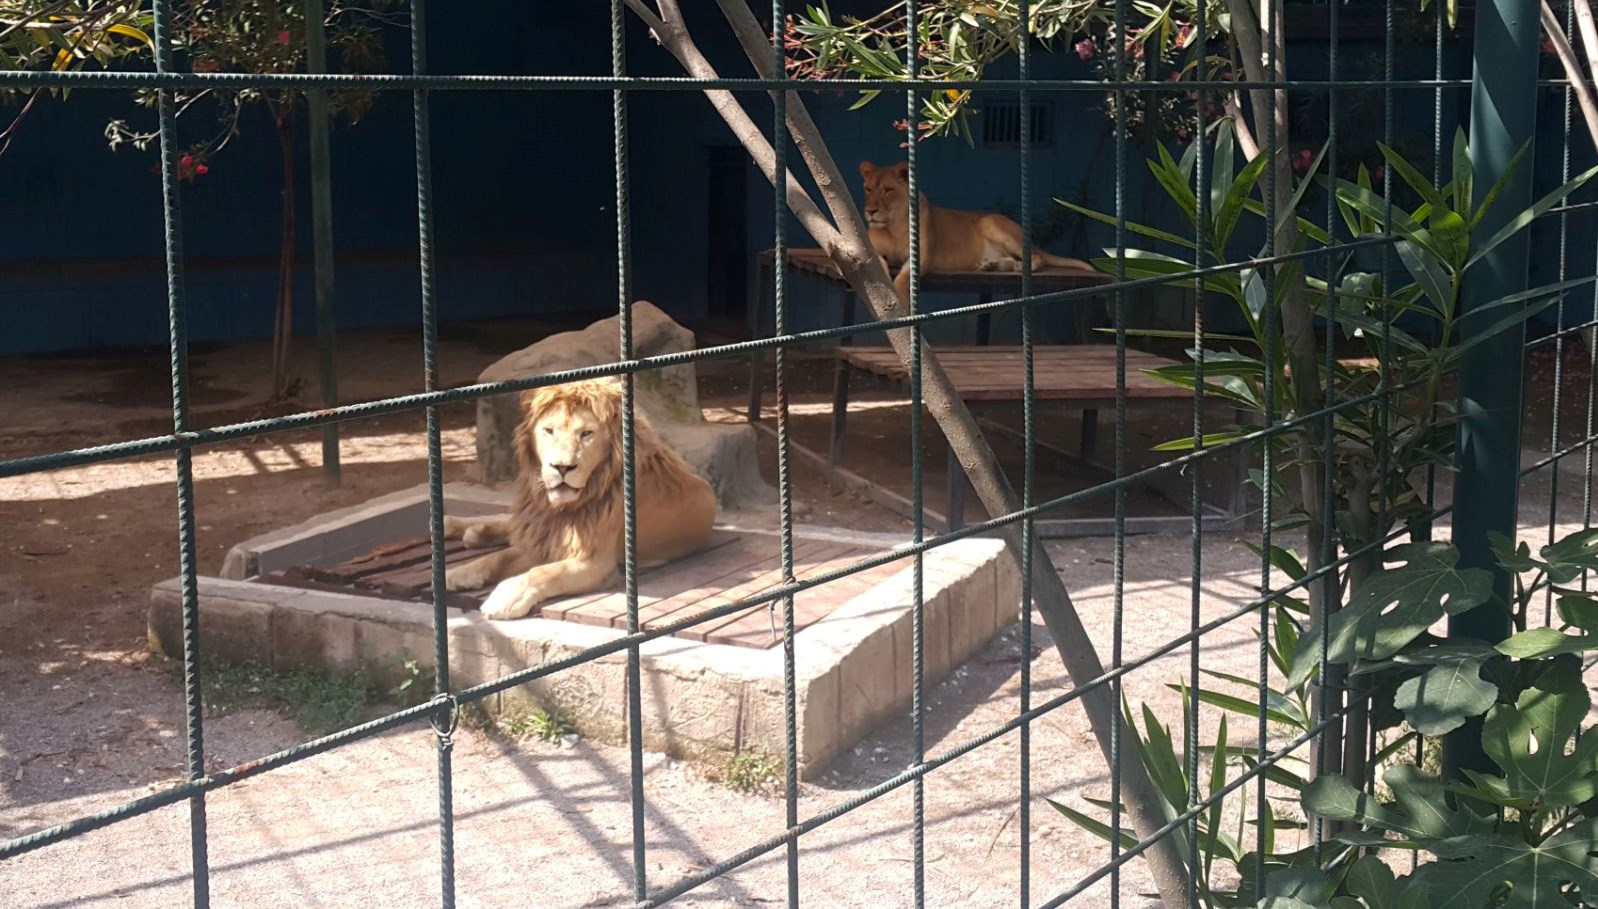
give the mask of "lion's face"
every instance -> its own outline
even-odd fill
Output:
[[[560,401],[544,409],[534,417],[532,435],[542,482],[551,505],[558,507],[570,505],[580,500],[589,482],[606,462],[610,455],[605,425],[590,407],[575,401]]]
[[[867,160],[860,165],[865,195],[865,217],[870,228],[887,229],[892,225],[906,223],[908,215],[908,163],[901,162],[891,167],[880,168]]]

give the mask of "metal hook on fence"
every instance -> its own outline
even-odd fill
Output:
[[[430,723],[435,733],[446,748],[452,746],[452,737],[458,726],[461,706],[459,702],[453,693],[446,691],[437,693],[431,700],[430,705],[436,708],[447,705],[447,726],[440,727],[440,717],[436,710],[430,718]]]

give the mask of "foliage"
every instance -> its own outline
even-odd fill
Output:
[[[297,0],[185,0],[173,4],[173,45],[195,72],[273,74],[305,70],[305,5]],[[177,113],[181,116],[205,102],[218,117],[215,130],[185,146],[191,164],[180,176],[188,180],[201,173],[195,170],[223,148],[238,134],[240,117],[249,104],[264,104],[275,123],[283,124],[303,98],[303,91],[213,87],[199,90],[180,89],[173,92]],[[382,45],[383,25],[394,21],[399,0],[373,0],[356,6],[335,0],[329,4],[324,18],[331,70],[356,73],[378,71],[386,64]],[[343,89],[329,92],[329,111],[354,123],[364,115],[375,95],[368,89]],[[138,130],[120,118],[107,125],[106,136],[113,150],[125,142],[143,150],[159,135],[154,129]],[[139,89],[133,94],[137,104],[153,110],[159,97],[153,89]]]
[[[788,19],[789,75],[803,79],[862,78],[909,81],[903,4],[887,4],[881,13],[863,18],[834,16],[825,0]],[[1239,72],[1234,49],[1212,54],[1212,43],[1224,40],[1230,21],[1224,2],[1206,0],[1204,36],[1196,30],[1200,0],[1169,0],[1165,4],[1133,0],[1128,11],[1124,78],[1136,81],[1225,80]],[[993,0],[979,5],[959,0],[924,0],[917,5],[919,73],[924,80],[979,81],[991,65],[1015,52],[1023,34],[1018,0]],[[1066,43],[1106,81],[1114,77],[1115,5],[1097,0],[1039,0],[1028,7],[1027,33],[1051,50]],[[1169,90],[1127,91],[1124,125],[1135,134],[1186,139],[1194,131],[1199,94]],[[926,94],[917,128],[928,135],[958,134],[970,139],[969,120],[973,98],[970,90],[949,89]],[[856,108],[869,103],[881,92],[864,90]],[[1218,99],[1205,98],[1210,118],[1219,114]],[[1105,112],[1114,118],[1115,96],[1106,94]]]
[[[1452,463],[1454,407],[1439,396],[1445,379],[1472,346],[1534,315],[1586,279],[1550,284],[1505,297],[1466,315],[1460,309],[1462,291],[1487,253],[1523,230],[1598,174],[1591,169],[1543,197],[1489,238],[1473,236],[1519,159],[1483,194],[1471,187],[1471,158],[1462,131],[1455,139],[1452,182],[1437,188],[1394,149],[1379,146],[1384,159],[1418,204],[1411,211],[1378,195],[1363,165],[1355,181],[1316,179],[1325,150],[1291,191],[1294,211],[1315,184],[1332,190],[1347,233],[1356,241],[1395,237],[1396,276],[1385,283],[1382,271],[1359,270],[1357,256],[1334,245],[1334,233],[1296,214],[1300,253],[1313,242],[1330,251],[1323,274],[1305,276],[1304,284],[1315,312],[1338,327],[1338,359],[1322,379],[1324,406],[1333,409],[1335,531],[1348,552],[1379,544],[1399,521],[1422,522],[1430,509],[1416,483],[1419,470]],[[1230,266],[1246,214],[1263,222],[1265,208],[1254,199],[1267,159],[1261,156],[1237,170],[1230,122],[1223,119],[1213,129],[1213,139],[1194,140],[1179,161],[1162,148],[1147,167],[1188,224],[1183,235],[1132,222],[1126,229],[1163,247],[1124,249],[1128,278],[1169,278],[1169,285],[1191,289],[1194,267]],[[1247,335],[1207,334],[1214,347],[1188,350],[1190,362],[1149,372],[1178,387],[1203,386],[1206,395],[1251,414],[1288,422],[1312,412],[1298,397],[1273,310],[1305,266],[1299,259],[1276,267],[1251,266],[1205,275],[1203,290],[1235,302]],[[1301,423],[1274,431],[1273,494],[1289,507],[1277,527],[1301,526],[1312,511],[1283,475],[1304,467],[1301,440],[1311,426]],[[1233,441],[1266,428],[1263,421],[1250,421],[1203,437],[1178,439],[1158,447],[1162,450],[1181,450]],[[1213,152],[1207,186],[1193,189],[1198,155]],[[1105,224],[1116,224],[1114,216],[1061,200],[1060,204]],[[1116,249],[1094,263],[1108,273],[1116,268]],[[1153,336],[1192,338],[1189,332],[1141,332]],[[1258,471],[1254,483],[1268,482]]]
[[[104,69],[123,58],[143,52],[150,47],[153,14],[141,0],[0,0],[0,64],[9,71],[78,71],[92,66]],[[0,87],[0,99],[15,99],[18,89]]]
[[[1598,737],[1577,735],[1592,703],[1580,675],[1581,656],[1598,649],[1598,595],[1571,586],[1598,565],[1598,530],[1589,528],[1538,549],[1496,538],[1493,546],[1501,567],[1516,577],[1515,592],[1507,602],[1496,601],[1481,569],[1461,568],[1453,545],[1431,542],[1394,547],[1387,567],[1369,577],[1330,627],[1328,659],[1348,665],[1353,677],[1382,677],[1371,689],[1377,726],[1409,725],[1378,753],[1375,765],[1386,765],[1381,797],[1334,773],[1306,780],[1290,753],[1264,771],[1269,782],[1299,796],[1306,815],[1354,824],[1325,845],[1318,865],[1312,850],[1276,852],[1279,830],[1303,824],[1261,811],[1262,828],[1243,835],[1251,785],[1242,785],[1197,813],[1200,898],[1204,906],[1257,906],[1322,909],[1580,905],[1573,890],[1598,895],[1598,859],[1589,854],[1598,831]],[[1298,605],[1273,605],[1274,630],[1266,649],[1284,689],[1263,688],[1258,681],[1208,673],[1243,690],[1240,694],[1177,687],[1184,696],[1182,748],[1145,705],[1141,731],[1127,709],[1128,738],[1166,798],[1168,816],[1175,817],[1203,798],[1213,798],[1232,780],[1227,767],[1257,768],[1257,752],[1229,743],[1226,718],[1270,719],[1275,742],[1296,740],[1309,734],[1305,666],[1314,667],[1318,634],[1297,621]],[[1431,737],[1455,730],[1473,717],[1482,717],[1482,746],[1497,772],[1465,771],[1463,780],[1445,781],[1433,770],[1394,760],[1421,733]],[[1522,631],[1497,646],[1464,638],[1437,639],[1420,622],[1488,604],[1506,609]],[[1224,711],[1216,742],[1206,748],[1208,776],[1199,798],[1190,798],[1186,751],[1194,698]],[[1411,874],[1396,876],[1379,855],[1382,849],[1430,854]],[[1525,629],[1533,605],[1552,596],[1558,600],[1559,628]],[[1080,811],[1056,804],[1066,817],[1103,838],[1112,834],[1107,824]],[[1280,552],[1274,560],[1290,573],[1300,570],[1291,555]],[[1220,830],[1219,819],[1236,811],[1235,833]],[[1248,851],[1262,833],[1267,849],[1263,855]],[[1233,865],[1230,875],[1212,873],[1216,862]],[[1107,811],[1108,800],[1087,800]]]
[[[575,728],[568,717],[557,709],[547,709],[520,714],[507,718],[502,725],[506,732],[517,738],[534,738],[550,744],[559,743],[564,737],[575,733]]]
[[[720,768],[721,781],[729,788],[740,793],[751,794],[763,791],[775,781],[784,770],[782,758],[751,751],[737,753]]]
[[[355,724],[369,705],[377,701],[378,689],[364,670],[346,673],[308,667],[276,669],[255,661],[237,662],[207,659],[202,665],[201,673],[203,702],[211,715],[226,715],[251,706],[269,709],[291,718],[307,735],[320,736]],[[181,675],[181,666],[175,666],[173,670]]]

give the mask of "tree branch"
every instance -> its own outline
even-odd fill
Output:
[[[1543,32],[1554,47],[1554,54],[1565,71],[1565,78],[1576,95],[1576,103],[1581,109],[1581,117],[1587,124],[1587,134],[1592,137],[1593,148],[1598,148],[1598,102],[1594,101],[1591,86],[1587,85],[1588,71],[1584,72],[1562,24],[1547,0],[1542,1],[1542,20]],[[1586,46],[1588,67],[1598,60],[1598,36],[1594,35],[1591,6],[1584,0],[1573,0],[1576,4],[1576,22],[1581,31],[1582,44]]]

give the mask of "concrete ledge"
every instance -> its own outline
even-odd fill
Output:
[[[362,667],[381,683],[396,681],[402,657],[434,668],[431,605],[276,586],[246,579],[284,565],[334,561],[414,531],[412,521],[426,522],[426,488],[398,493],[242,543],[227,557],[231,572],[254,568],[247,576],[199,579],[201,652],[229,659],[255,659],[275,666],[312,665],[344,670]],[[912,575],[908,560],[901,571],[873,587],[844,577],[833,584],[855,594],[829,615],[796,634],[794,644],[800,775],[808,778],[871,732],[878,723],[911,708]],[[665,637],[642,643],[644,748],[686,759],[719,762],[745,750],[780,756],[784,749],[784,657],[780,645],[763,650]],[[615,744],[627,741],[626,651],[584,660],[585,653],[625,637],[619,630],[542,618],[492,623],[477,613],[450,609],[447,613],[452,690],[462,690],[521,670],[573,659],[580,662],[487,699],[482,705],[493,715],[529,709],[559,709],[586,736]],[[966,539],[933,550],[924,557],[925,684],[930,688],[1019,618],[1019,577],[1000,540]],[[149,614],[151,648],[174,657],[182,656],[181,587],[176,578],[154,586]],[[451,486],[445,490],[449,513],[490,513],[503,507],[503,497],[481,487]],[[894,546],[902,539],[804,526],[797,536]]]

